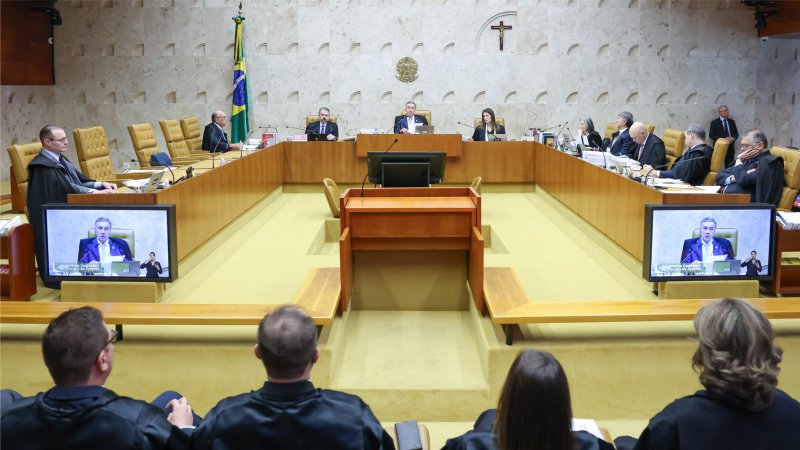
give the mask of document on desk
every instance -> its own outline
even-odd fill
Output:
[[[668,193],[676,193],[687,194],[685,193],[694,194],[703,194],[718,193],[719,189],[719,186],[695,186],[691,187],[677,189],[673,189],[662,191]]]
[[[572,431],[586,431],[600,439],[605,439],[600,429],[595,420],[591,419],[586,419],[572,418]]]

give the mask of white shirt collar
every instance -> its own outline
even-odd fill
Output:
[[[47,149],[43,147],[42,150],[43,150],[45,155],[56,162],[60,162],[60,155],[57,153]]]

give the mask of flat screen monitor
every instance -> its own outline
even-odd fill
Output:
[[[430,181],[430,163],[406,162],[402,163],[392,162],[385,162],[381,165],[382,169],[382,174],[381,183],[382,187],[429,187]]]
[[[49,281],[120,281],[171,282],[178,278],[177,246],[175,215],[175,205],[96,205],[59,204],[43,206],[46,277]]]
[[[643,277],[651,282],[698,280],[769,280],[774,277],[775,251],[775,207],[767,204],[744,204],[740,205],[646,205],[643,258]]]
[[[429,163],[429,184],[443,183],[447,152],[368,152],[367,156],[368,166],[368,178],[371,183],[378,184],[382,182],[383,169],[382,163]]]

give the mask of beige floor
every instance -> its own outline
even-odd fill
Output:
[[[322,342],[325,357],[315,377],[317,384],[362,395],[383,422],[417,419],[430,427],[434,449],[471,427],[478,412],[492,406],[511,360],[520,348],[534,346],[553,352],[563,364],[570,379],[575,416],[595,418],[613,434],[637,434],[650,416],[671,400],[700,388],[688,362],[694,345],[689,339],[693,329],[689,323],[627,324],[574,324],[529,326],[525,331],[528,338],[510,347],[503,345],[500,330],[474,312],[399,312],[351,311]],[[324,198],[315,185],[311,189],[297,188],[271,196],[182,263],[180,279],[166,290],[161,301],[179,303],[291,303],[311,267],[338,267],[338,248],[324,239],[330,216]],[[586,299],[652,299],[651,285],[643,281],[635,261],[541,192],[487,193],[483,197],[483,222],[490,229],[491,247],[485,254],[486,266],[511,266],[516,270],[531,300]],[[223,397],[259,387],[264,379],[263,369],[251,353],[255,332],[251,327],[125,326],[126,340],[116,346],[115,369],[108,386],[129,396],[146,399],[169,387],[183,391],[201,414]],[[41,361],[38,339],[43,327],[2,325],[0,331],[0,385],[29,395],[49,387],[49,377]],[[796,398],[800,397],[800,321],[775,321],[786,352],[780,386]],[[60,293],[42,288],[36,299],[57,299]]]

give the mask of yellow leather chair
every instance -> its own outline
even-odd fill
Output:
[[[683,154],[685,142],[685,135],[683,131],[672,129],[666,129],[662,138],[664,142],[668,167],[671,168],[676,159],[678,159]]]
[[[78,128],[73,130],[73,140],[75,144],[79,162],[82,173],[88,177],[95,180],[115,182],[129,179],[142,178],[145,174],[134,174],[116,173],[110,155],[110,150],[106,134],[103,127],[98,126],[90,128]]]
[[[608,138],[610,140],[612,139],[612,135],[618,131],[618,127],[617,127],[616,123],[608,123],[603,135],[604,138]]]
[[[124,229],[112,228],[109,232],[109,237],[125,240],[124,241],[128,244],[131,254],[131,258],[135,261],[135,237],[133,229]],[[94,228],[90,228],[87,233],[87,238],[96,238],[96,233]]]
[[[416,110],[415,115],[421,116],[426,118],[428,125],[433,125],[431,111],[429,110]],[[401,116],[405,115],[405,111],[404,110],[400,112],[399,116]]]
[[[646,127],[649,133],[654,133],[655,127],[655,125],[653,124],[646,124]]]
[[[716,176],[723,168],[725,158],[730,142],[726,139],[718,139],[714,145],[710,166],[710,170],[705,179],[703,184],[707,186],[712,186],[716,184]]]
[[[482,126],[483,122],[482,118],[475,118],[474,121],[474,127],[478,128],[476,127]],[[504,118],[497,118],[496,116],[495,120],[497,124],[497,125],[502,126],[505,128],[505,123]]]
[[[725,238],[731,242],[735,257],[738,253],[738,229],[734,228],[717,228],[714,234],[714,237],[721,238]],[[692,234],[692,238],[696,238],[700,237],[699,229],[695,229]]]
[[[177,120],[171,119],[159,120],[159,125],[166,142],[168,151],[172,160],[181,160],[195,162],[212,157],[207,151],[205,155],[193,155],[190,150],[189,146],[184,137],[180,126]]]
[[[154,154],[163,152],[157,145],[157,141],[150,123],[143,123],[141,124],[134,124],[127,127],[138,160],[142,168],[151,168],[150,158]],[[192,164],[195,160],[187,160],[172,158],[174,164],[179,165]]]
[[[28,165],[39,153],[42,147],[41,142],[33,142],[35,143],[11,145],[7,149],[17,185],[21,194],[22,205],[26,205],[29,172],[28,171]],[[23,208],[27,217],[27,206]]]
[[[769,150],[774,155],[782,157],[784,161],[784,185],[780,201],[778,205],[779,209],[791,210],[794,201],[800,191],[800,170],[798,170],[798,164],[800,164],[800,151],[784,147],[776,147]]]
[[[307,115],[305,119],[305,124],[306,128],[308,127],[310,123],[315,122],[320,120],[320,116],[318,115]],[[337,123],[337,117],[335,116],[329,116],[328,122]]]
[[[330,178],[324,178],[323,183],[325,194],[327,202],[332,214],[336,218],[340,218],[340,191],[336,183]]]
[[[470,187],[474,188],[478,193],[481,193],[482,180],[482,176],[476,176],[470,185]]]
[[[197,154],[201,155],[208,154],[208,151],[202,150],[202,136],[201,127],[196,117],[195,116],[180,119],[180,125],[182,133],[188,145],[191,154]]]

